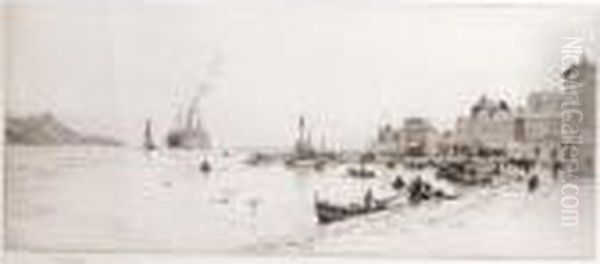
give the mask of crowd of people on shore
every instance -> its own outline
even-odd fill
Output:
[[[496,155],[480,155],[436,157],[407,157],[397,158],[383,157],[369,153],[358,159],[358,165],[347,169],[346,176],[360,180],[377,178],[382,171],[368,168],[386,167],[388,172],[396,173],[389,185],[393,189],[405,196],[406,201],[412,205],[431,200],[451,200],[459,198],[461,194],[438,186],[440,182],[445,182],[452,186],[472,188],[492,188],[506,184],[523,184],[525,190],[530,193],[536,192],[544,182],[552,182],[558,179],[560,172],[561,164],[558,159],[550,160],[543,160],[539,158],[513,157],[501,153]],[[354,215],[369,213],[369,208],[380,210],[386,205],[381,203],[382,199],[377,198],[372,189],[366,189],[363,194],[362,206],[356,206],[354,211],[341,207],[336,208],[331,204],[324,201],[316,201],[322,203],[316,209],[326,211],[328,219],[335,218],[331,216],[333,211],[342,215],[336,216],[340,219]],[[411,176],[403,175],[403,170],[396,170],[399,166],[410,171]],[[433,174],[433,177],[421,177],[425,174]],[[377,203],[377,207],[371,206]]]

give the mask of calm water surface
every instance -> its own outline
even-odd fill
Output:
[[[560,193],[556,184],[546,184],[538,194],[528,195],[521,186],[511,186],[503,189],[471,191],[456,201],[430,204],[367,216],[324,227],[316,224],[314,205],[315,190],[331,179],[336,167],[320,173],[289,170],[280,165],[252,167],[243,164],[248,153],[232,152],[227,156],[220,152],[160,152],[148,154],[138,149],[94,147],[8,147],[6,155],[7,243],[10,248],[24,250],[182,252],[220,252],[358,254],[413,256],[513,255],[576,256],[588,254],[593,221],[582,212],[582,229],[566,230],[560,227]],[[215,168],[209,175],[199,171],[200,160],[207,158]],[[581,197],[587,206],[593,184],[585,182]],[[525,243],[517,249],[510,245],[516,241]]]

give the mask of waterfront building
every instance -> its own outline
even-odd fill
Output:
[[[519,111],[515,116],[515,140],[520,147],[519,151],[523,154],[529,157],[544,160],[556,159],[560,143],[560,124],[561,119],[560,115],[562,100],[563,100],[560,91],[552,89],[531,92],[528,96],[526,107]]]
[[[434,155],[437,151],[437,147],[438,133],[435,127],[426,119],[418,117],[411,117],[405,119],[402,126],[396,128],[389,124],[387,124],[379,128],[376,141],[373,145],[373,149],[376,153],[391,155],[398,155],[419,156]]]
[[[580,170],[577,175],[593,176],[595,172],[596,120],[596,78],[597,76],[596,63],[583,53],[580,57],[578,62],[567,67],[562,73],[563,81],[562,90],[564,105],[562,110],[573,109],[573,105],[569,103],[577,102],[581,103],[577,109],[581,111],[582,120],[579,123],[579,133],[573,136],[566,133],[561,134],[561,144],[572,144],[578,147],[579,153],[577,160]]]
[[[507,148],[508,144],[514,141],[515,135],[515,119],[510,107],[504,100],[492,100],[483,95],[470,109],[469,115],[460,117],[457,119],[455,128],[457,136],[458,144],[469,146],[474,148],[478,148],[482,147],[500,149]]]
[[[576,146],[579,151],[577,157],[579,169],[578,175],[592,175],[595,167],[594,157],[596,141],[595,137],[596,121],[595,105],[596,89],[596,65],[584,54],[580,58],[578,63],[570,65],[561,73],[563,82],[561,89],[550,89],[532,92],[528,97],[526,109],[516,117],[515,138],[520,144],[522,150],[529,155],[545,161],[559,159],[564,161],[574,157],[561,155],[561,148],[570,144]],[[570,110],[581,111],[582,121],[564,122],[563,116],[568,118]],[[564,127],[577,128],[577,134],[569,135],[560,129]],[[573,114],[574,119],[578,119],[579,114]]]
[[[465,146],[473,151],[484,148],[502,150],[507,154],[539,159],[548,160],[555,158],[559,149],[561,121],[560,112],[563,99],[559,90],[541,90],[530,93],[527,98],[527,104],[523,106],[510,107],[504,100],[495,100],[482,96],[471,108],[468,116],[459,117],[456,123],[457,140],[454,144]]]
[[[440,134],[437,141],[437,146],[436,153],[437,153],[443,156],[456,155],[458,154],[460,150],[457,144],[456,135],[454,131],[448,130],[446,130],[441,133]]]
[[[437,148],[438,133],[435,127],[426,119],[418,117],[405,118],[402,133],[402,141],[401,145],[403,154],[411,156],[427,156],[436,154]]]
[[[378,129],[377,137],[375,142],[373,145],[373,151],[382,154],[390,155],[401,154],[401,129],[396,128],[392,127],[390,123],[384,125]]]

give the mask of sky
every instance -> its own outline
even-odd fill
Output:
[[[9,51],[7,109],[11,115],[24,115],[50,111],[72,126],[83,131],[117,137],[131,144],[141,144],[144,121],[151,118],[158,136],[163,136],[173,123],[179,109],[188,102],[201,84],[208,83],[210,88],[202,94],[201,109],[205,125],[217,146],[287,146],[295,139],[297,118],[304,114],[315,139],[337,148],[364,146],[374,137],[377,127],[384,123],[400,124],[404,118],[415,116],[428,118],[441,129],[451,128],[457,116],[466,113],[469,106],[483,94],[508,100],[514,105],[522,104],[529,91],[547,88],[546,74],[558,64],[563,36],[582,35],[593,51],[600,26],[598,8],[520,8],[467,6],[403,5],[390,1],[350,1],[343,4],[337,1],[280,1],[258,0],[224,3],[217,0],[167,3],[156,0],[120,2],[96,1],[73,2],[34,1],[9,9],[8,25]]]

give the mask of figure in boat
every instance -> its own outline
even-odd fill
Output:
[[[315,208],[317,219],[320,224],[328,224],[359,216],[378,212],[387,209],[389,205],[393,200],[391,199],[375,199],[372,189],[368,189],[366,193],[364,194],[362,204],[341,205],[329,202],[325,200],[320,200],[316,194],[315,197]]]

